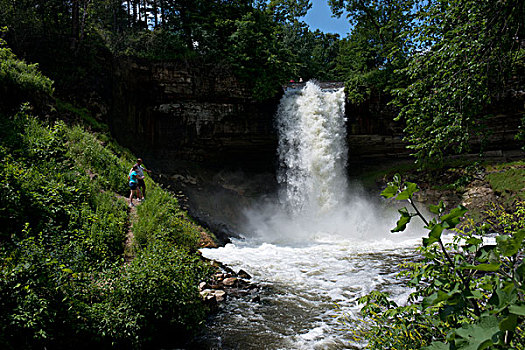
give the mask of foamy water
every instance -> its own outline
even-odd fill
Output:
[[[323,91],[313,83],[307,83],[303,90],[287,93],[281,100],[276,123],[279,133],[279,147],[280,167],[277,176],[283,188],[275,200],[263,202],[245,210],[245,220],[241,225],[243,238],[217,249],[202,249],[205,257],[223,262],[235,270],[243,269],[253,276],[253,282],[262,287],[260,302],[247,299],[230,299],[210,324],[207,334],[202,338],[202,348],[217,349],[331,349],[360,348],[362,344],[352,342],[349,331],[342,328],[357,326],[353,324],[342,325],[339,321],[344,314],[354,317],[359,309],[358,298],[374,290],[390,291],[394,299],[401,303],[407,298],[409,292],[395,277],[399,269],[398,264],[415,257],[414,248],[421,242],[422,229],[395,234],[389,233],[398,218],[397,211],[378,198],[371,200],[357,184],[348,184],[346,178],[347,147],[345,141],[344,90]]]
[[[414,247],[419,243],[420,239],[410,239],[400,242],[385,239],[361,244],[351,240],[339,240],[335,242],[332,235],[326,240],[320,233],[318,240],[306,242],[297,245],[261,243],[257,240],[237,240],[221,248],[203,250],[203,256],[223,262],[237,271],[243,269],[253,275],[253,283],[263,286],[260,301],[254,302],[247,299],[231,299],[210,326],[208,342],[217,348],[224,349],[333,349],[360,348],[360,344],[353,343],[349,331],[341,329],[356,327],[356,324],[342,325],[338,320],[345,314],[355,318],[359,309],[358,298],[374,290],[388,291],[398,303],[403,303],[410,292],[394,277],[399,270],[398,264],[414,257]]]

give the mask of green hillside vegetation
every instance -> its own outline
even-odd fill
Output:
[[[148,199],[137,208],[136,216],[130,217],[126,197],[129,193],[127,186],[127,174],[135,158],[130,152],[118,146],[105,134],[91,132],[90,118],[78,118],[85,125],[63,121],[54,110],[76,112],[73,106],[61,103],[43,119],[35,104],[24,104],[16,111],[12,103],[0,109],[0,243],[0,344],[3,349],[42,348],[91,348],[95,346],[125,348],[133,348],[164,344],[177,344],[185,341],[198,330],[207,313],[198,293],[198,284],[210,274],[210,267],[200,259],[197,253],[201,228],[191,221],[180,208],[176,199],[147,177]],[[0,88],[14,96],[34,101],[33,97],[45,96],[51,102],[52,82],[37,71],[37,67],[20,62],[6,47],[0,47],[1,65]],[[131,228],[136,242],[125,248],[126,235]],[[125,261],[125,253],[132,258]]]

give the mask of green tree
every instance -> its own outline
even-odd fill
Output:
[[[422,2],[418,10],[413,29],[406,32],[404,37],[410,48],[409,64],[401,72],[409,81],[408,86],[399,88],[394,102],[401,110],[398,119],[406,122],[405,137],[418,160],[423,163],[439,161],[445,154],[462,152],[468,149],[470,138],[484,115],[484,108],[497,100],[497,96],[503,94],[519,81],[514,80],[513,76],[523,76],[523,47],[519,47],[525,38],[525,11],[523,2],[518,0],[501,1],[487,0],[434,0]]]
[[[385,197],[409,202],[410,207],[399,210],[401,216],[392,232],[403,231],[413,217],[419,217],[424,223],[429,232],[420,249],[421,259],[405,264],[400,275],[413,289],[405,306],[399,306],[384,293],[375,292],[362,298],[360,302],[364,304],[362,314],[368,326],[362,330],[361,336],[368,340],[367,349],[425,349],[429,350],[476,349],[523,349],[525,345],[523,330],[525,311],[525,263],[523,256],[525,245],[525,202],[518,203],[515,213],[507,213],[501,209],[494,209],[491,220],[480,223],[460,219],[467,211],[462,205],[447,212],[443,203],[429,206],[429,212],[436,216],[430,220],[422,215],[412,196],[419,190],[415,183],[403,182],[397,174],[394,179],[381,194]],[[450,243],[443,242],[442,235],[447,230],[455,230],[456,234]]]
[[[406,47],[401,35],[405,31],[412,25],[415,0],[405,1],[398,1],[382,0],[378,1],[356,0],[328,0],[332,10],[337,17],[345,13],[352,28],[351,34],[341,42],[337,63],[337,70],[339,77],[345,81],[349,100],[355,103],[361,103],[372,94],[388,92],[402,84],[395,72],[396,69],[405,67]]]

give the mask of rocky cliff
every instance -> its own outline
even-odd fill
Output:
[[[274,125],[274,117],[281,96],[260,103],[251,98],[249,88],[237,79],[227,68],[195,62],[151,62],[121,57],[113,63],[113,96],[109,124],[112,132],[118,141],[146,160],[146,164],[162,175],[158,180],[163,181],[181,195],[181,200],[187,204],[191,214],[220,234],[231,235],[236,231],[235,224],[242,216],[242,210],[255,200],[275,191],[277,185],[275,178],[277,135]],[[357,175],[366,168],[408,157],[409,153],[402,139],[402,124],[393,121],[395,113],[382,97],[376,97],[359,106],[346,105],[349,157],[349,175]],[[496,155],[505,156],[500,150],[519,148],[514,139],[521,115],[512,103],[508,109],[499,107],[493,117],[485,123],[491,134],[486,149],[501,152]],[[481,144],[480,139],[473,144],[475,151],[479,150]]]
[[[226,68],[199,63],[177,62],[144,62],[128,59],[120,59],[115,63],[112,113],[110,124],[112,132],[118,140],[139,154],[148,154],[151,159],[162,160],[158,165],[169,170],[176,161],[189,161],[220,166],[228,165],[267,169],[273,166],[276,146],[276,139],[272,124],[272,120],[278,101],[259,102],[252,99],[247,86],[241,83]]]

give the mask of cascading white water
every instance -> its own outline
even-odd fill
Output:
[[[286,92],[281,101],[277,114],[277,127],[279,135],[279,143],[278,150],[280,165],[277,176],[278,182],[284,186],[281,196],[281,201],[286,208],[295,214],[316,215],[326,213],[344,202],[344,196],[347,192],[345,169],[347,159],[346,132],[344,111],[345,97],[344,88],[334,91],[322,91],[320,87],[312,82],[308,82],[301,91],[290,90]]]
[[[323,91],[310,81],[301,91],[287,92],[281,100],[276,123],[279,133],[279,154],[281,166],[277,176],[283,187],[278,199],[274,201],[267,199],[245,211],[246,221],[241,226],[244,239],[232,239],[232,243],[220,248],[202,250],[203,256],[223,262],[236,270],[242,269],[252,274],[254,283],[263,287],[260,303],[245,299],[230,299],[211,326],[206,343],[209,349],[331,349],[360,348],[361,344],[350,344],[347,330],[343,332],[337,318],[344,313],[353,314],[358,309],[357,298],[375,289],[392,292],[400,300],[406,296],[406,289],[399,286],[394,277],[399,262],[410,256],[413,246],[417,244],[419,235],[393,235],[389,233],[397,219],[397,212],[370,200],[357,185],[347,183],[345,167],[347,159],[343,90]],[[334,311],[336,302],[341,311]]]

